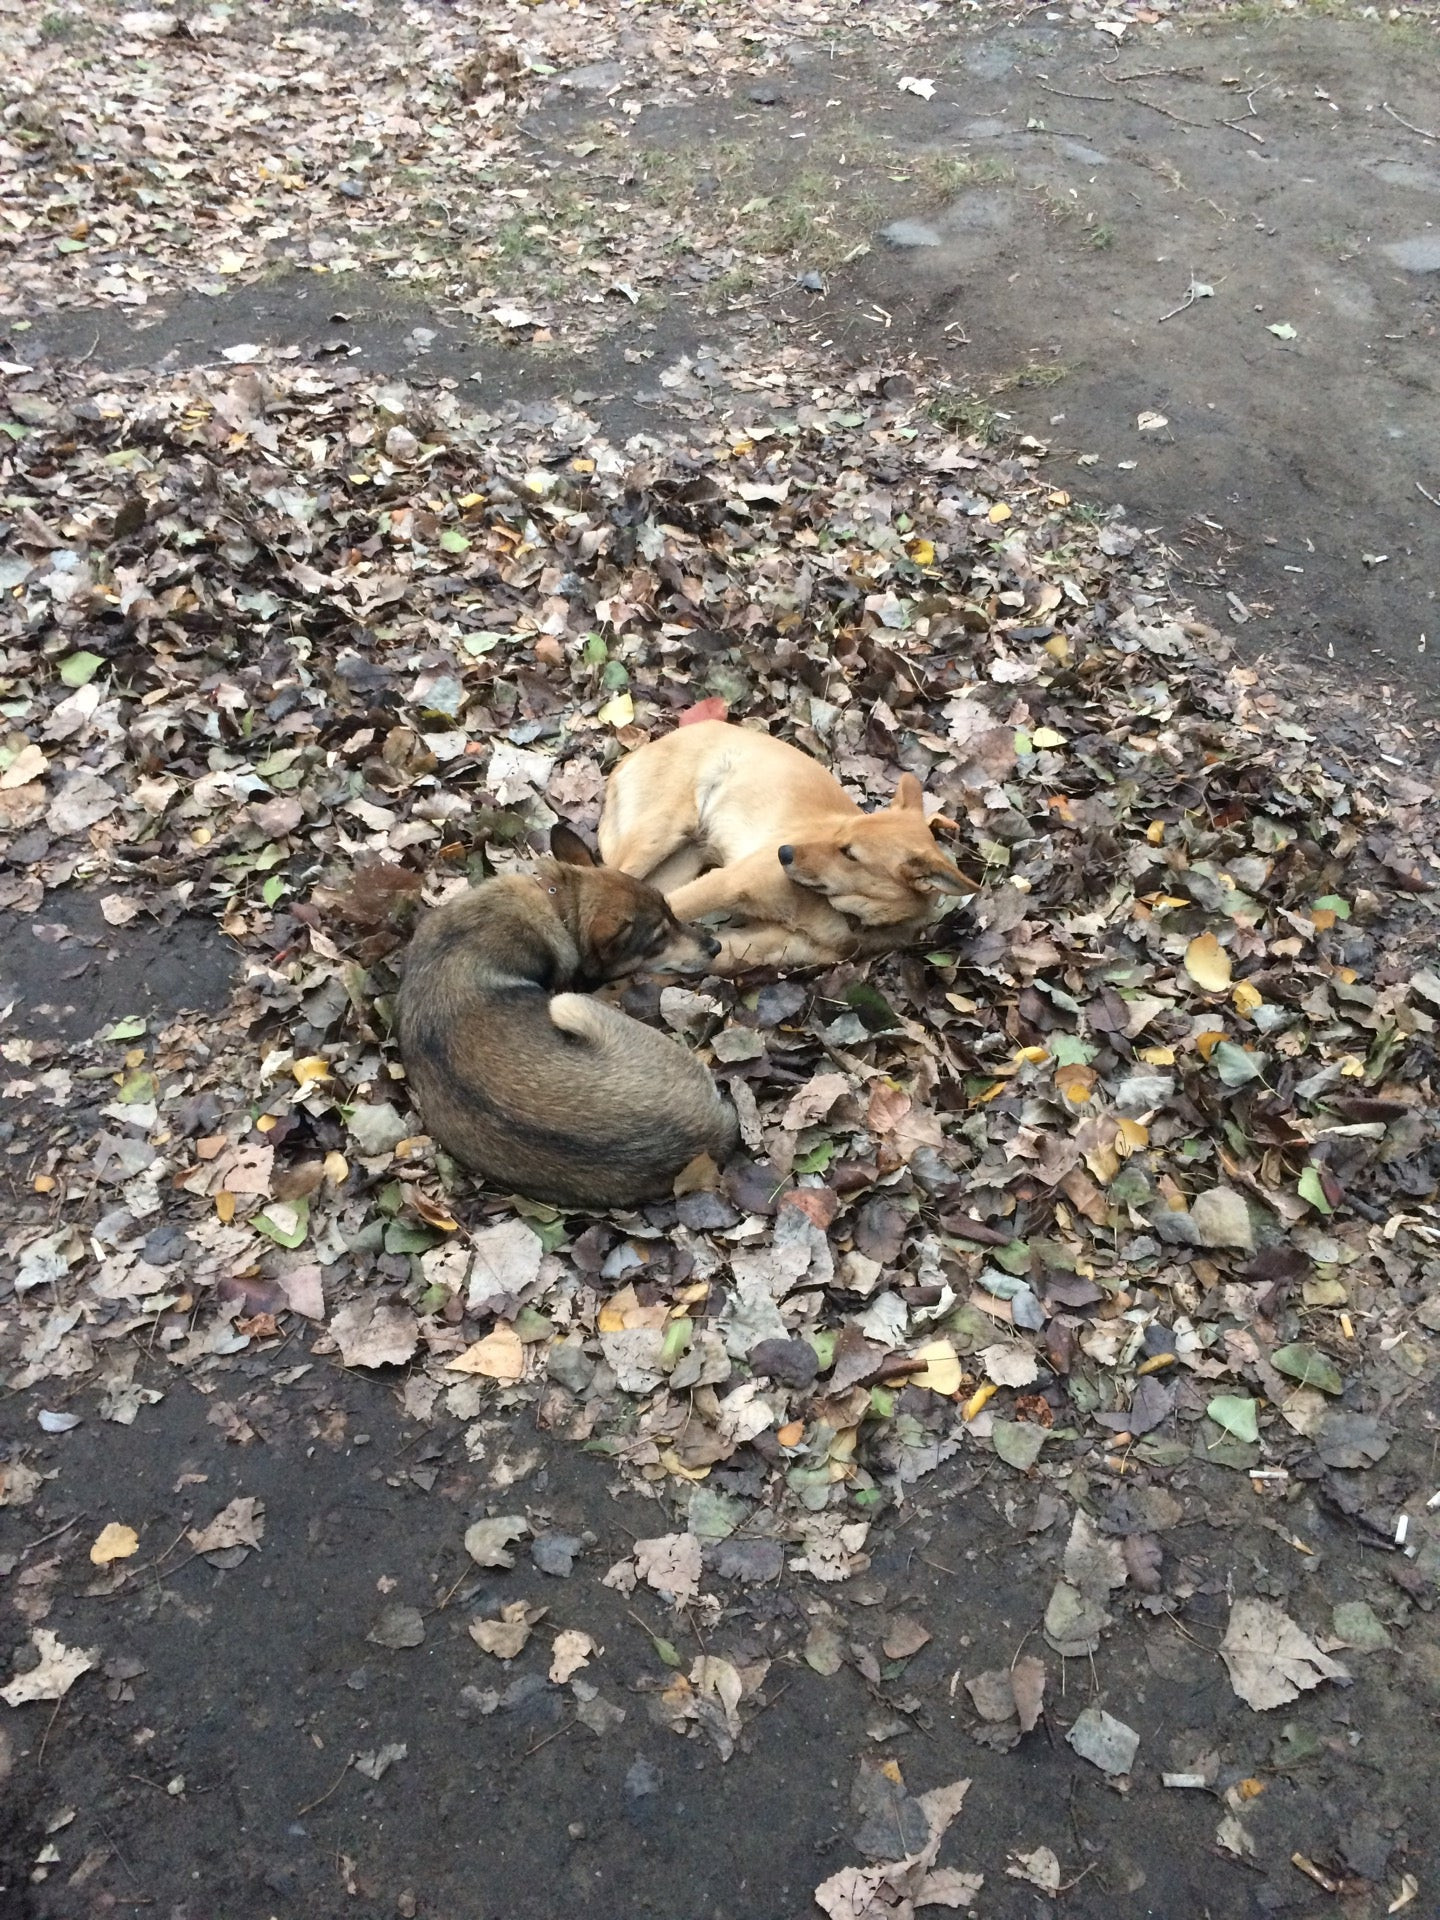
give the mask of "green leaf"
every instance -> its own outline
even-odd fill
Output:
[[[1351,905],[1339,895],[1329,894],[1316,899],[1313,904],[1315,908],[1331,910],[1341,920],[1348,921],[1351,916]]]
[[[271,873],[264,882],[262,889],[262,898],[266,906],[274,907],[282,896],[288,889],[288,884],[281,874]]]
[[[874,1418],[888,1420],[892,1418],[895,1410],[895,1395],[891,1390],[873,1385],[870,1390],[870,1404],[869,1415]]]
[[[555,1330],[552,1321],[532,1305],[527,1304],[521,1308],[513,1323],[514,1330],[521,1342],[527,1344],[549,1339]]]
[[[55,249],[63,254],[69,254],[87,250],[87,241],[66,237],[55,240]]]
[[[666,1666],[673,1669],[679,1669],[683,1664],[681,1655],[673,1643],[667,1639],[651,1634],[652,1644],[657,1657]]]
[[[896,1014],[884,997],[866,981],[860,980],[851,983],[846,989],[844,997],[846,1002],[859,1016],[864,1025],[873,1032],[892,1029],[899,1025]]]
[[[1300,1198],[1324,1214],[1329,1215],[1333,1210],[1325,1194],[1322,1180],[1318,1169],[1312,1165],[1306,1165],[1297,1184],[1297,1191]]]
[[[1217,1044],[1211,1055],[1211,1062],[1223,1083],[1232,1088],[1243,1086],[1261,1077],[1266,1064],[1265,1056],[1248,1052],[1243,1047],[1227,1041]]]
[[[666,1324],[659,1363],[661,1370],[668,1374],[690,1348],[693,1332],[693,1320],[687,1316],[679,1316]]]
[[[1271,1363],[1277,1371],[1293,1379],[1301,1386],[1312,1387],[1331,1395],[1339,1395],[1343,1389],[1343,1378],[1332,1360],[1318,1349],[1307,1343],[1294,1343],[1272,1353]]]
[[[608,658],[608,647],[602,636],[596,633],[592,633],[586,636],[583,652],[584,663],[592,666],[603,664]]]
[[[87,684],[105,663],[103,657],[85,650],[80,650],[68,656],[59,665],[59,676],[63,684],[72,688],[78,688]]]
[[[1255,1398],[1230,1395],[1218,1395],[1210,1400],[1206,1410],[1209,1418],[1238,1441],[1255,1444],[1259,1442],[1258,1403]]]
[[[827,1139],[821,1142],[806,1154],[796,1159],[792,1170],[801,1174],[810,1174],[822,1172],[827,1168],[834,1157],[836,1149],[833,1141]]]
[[[1048,1436],[1044,1428],[1031,1422],[1015,1422],[996,1419],[992,1428],[991,1438],[995,1453],[1008,1464],[1020,1471],[1029,1471],[1038,1459]]]
[[[145,1035],[148,1029],[148,1024],[144,1017],[131,1016],[120,1020],[105,1028],[96,1036],[99,1041],[119,1041],[136,1039]]]
[[[1032,1266],[1031,1246],[1026,1240],[1017,1239],[990,1251],[990,1259],[1008,1274],[1015,1276],[1026,1276],[1030,1274]]]
[[[1089,1065],[1095,1056],[1095,1049],[1091,1047],[1077,1035],[1058,1032],[1049,1035],[1046,1043],[1052,1059],[1056,1065]]]
[[[283,1248],[293,1250],[302,1245],[308,1233],[309,1201],[303,1197],[290,1201],[272,1203],[274,1211],[268,1210],[256,1215],[252,1223],[258,1232]]]
[[[389,1223],[385,1229],[383,1244],[386,1254],[401,1254],[424,1253],[439,1243],[443,1237],[438,1232],[408,1224],[402,1221],[396,1220]]]
[[[624,663],[618,660],[607,660],[601,675],[601,686],[608,690],[617,691],[626,689],[630,683],[630,676]]]
[[[458,555],[470,551],[471,543],[467,536],[457,528],[446,528],[440,534],[439,543],[443,550]]]

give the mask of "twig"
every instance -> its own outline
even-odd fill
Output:
[[[577,1722],[577,1718],[573,1717],[529,1748],[525,1749],[522,1757],[528,1757],[538,1751],[551,1741],[572,1729]]]
[[[22,1550],[21,1557],[26,1557],[33,1551],[76,1526],[88,1516],[83,1512],[49,1532],[28,1543]]]
[[[1187,118],[1158,103],[1141,96],[1129,96],[1133,103],[1150,109],[1182,125],[1200,129],[1207,124]]]
[[[1418,480],[1415,484],[1419,492],[1433,505],[1440,509],[1440,498],[1428,491]]]
[[[1079,93],[1054,86],[1038,76],[1031,76],[1034,83],[1047,93],[1075,100],[1106,104],[1114,104],[1117,96],[1111,95],[1102,96]]]
[[[63,1702],[63,1693],[56,1701],[54,1709],[45,1727],[36,1757],[36,1766],[37,1770],[43,1762],[45,1748]]]
[[[91,348],[72,364],[77,367],[85,364],[93,358],[98,348],[100,337],[99,331],[97,329]]]
[[[311,1812],[333,1796],[340,1786],[354,1763],[355,1757],[353,1753],[347,1759],[341,1773],[328,1791],[298,1810],[294,1817],[298,1819]]]
[[[1429,141],[1440,141],[1440,133],[1433,132],[1422,128],[1406,120],[1387,103],[1382,103],[1382,111],[1408,130]]]
[[[1113,83],[1122,83],[1142,79],[1166,77],[1194,78],[1203,76],[1203,69],[1192,66],[1183,68],[1175,67],[1137,70],[1126,74],[1115,74],[1110,77]]]
[[[1158,323],[1163,323],[1185,311],[1202,297],[1198,290],[1200,283],[1196,281],[1192,271],[1189,289],[1186,296],[1182,302],[1168,312],[1159,316]]]

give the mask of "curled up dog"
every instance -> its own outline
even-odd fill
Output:
[[[644,971],[704,972],[719,948],[713,937],[681,925],[659,892],[630,876],[597,867],[578,835],[561,826],[552,833],[552,855],[532,876],[506,875],[466,891],[423,919],[407,953],[398,1006],[399,1039],[410,1089],[431,1134],[453,1157],[499,1188],[569,1207],[625,1205],[665,1193],[678,1170],[702,1152],[721,1160],[736,1142],[736,1120],[705,1067],[675,1041],[580,991]]]

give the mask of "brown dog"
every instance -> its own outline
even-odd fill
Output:
[[[892,806],[865,814],[824,767],[797,748],[766,734],[722,722],[699,722],[645,744],[620,763],[610,778],[598,834],[605,864],[639,876],[661,889],[680,918],[724,921],[717,974],[751,967],[825,964],[882,953],[904,944],[932,918],[936,895],[965,895],[976,890],[935,846],[924,815],[922,789],[913,774],[902,774]]]
[[[564,1206],[604,1208],[666,1193],[675,1174],[701,1152],[722,1160],[736,1141],[736,1121],[706,1069],[676,1041],[573,989],[612,981],[641,970],[707,971],[719,943],[680,924],[659,892],[621,872],[600,869],[576,834],[559,826],[552,835],[552,854],[534,875],[495,878],[447,903],[422,920],[407,954],[398,1005],[399,1042],[411,1090],[431,1133],[450,1154],[500,1188]]]

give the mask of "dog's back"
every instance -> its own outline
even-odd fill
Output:
[[[515,876],[492,880],[438,909],[421,923],[407,956],[399,1003],[400,1045],[412,1091],[430,1132],[454,1157],[500,1188],[569,1206],[621,1205],[664,1192],[681,1166],[703,1151],[722,1158],[735,1141],[735,1120],[707,1071],[678,1042],[568,988],[623,974],[644,959],[658,960],[677,927],[659,895],[627,876],[597,869],[549,868],[540,881]]]

